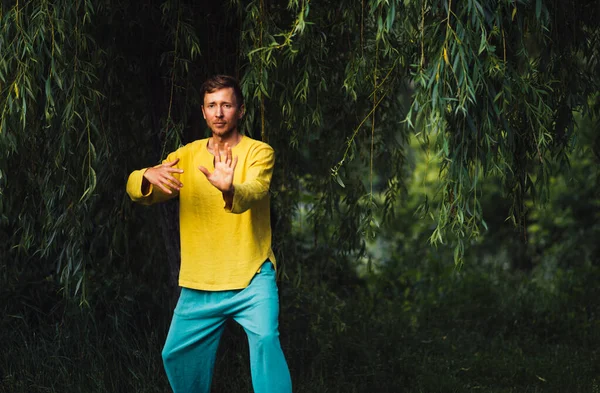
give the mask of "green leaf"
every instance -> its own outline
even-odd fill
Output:
[[[479,55],[485,50],[487,42],[486,33],[485,29],[483,27],[481,30],[481,37],[480,44],[478,52],[478,56]]]
[[[391,3],[387,16],[386,21],[387,30],[390,31],[392,30],[393,23],[395,19],[395,11],[396,13],[395,6],[395,2],[396,1],[392,0]]]
[[[338,174],[336,174],[335,178],[338,184],[343,188],[345,188],[345,185],[341,178],[341,177],[338,172]]]
[[[442,146],[445,156],[449,156],[449,148],[448,139],[444,137],[443,140],[443,146]]]

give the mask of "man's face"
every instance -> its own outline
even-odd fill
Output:
[[[206,93],[204,97],[204,102],[202,107],[203,115],[209,127],[214,135],[221,137],[227,137],[237,130],[237,124],[243,115],[244,109],[243,105],[239,107],[234,92],[233,88],[223,88],[210,93]]]

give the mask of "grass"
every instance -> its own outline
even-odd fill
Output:
[[[282,283],[281,335],[296,393],[406,392],[411,393],[480,392],[502,393],[547,392],[600,393],[600,308],[595,284],[600,276],[597,269],[566,275],[549,291],[531,281],[531,275],[512,272],[490,272],[486,267],[434,275],[422,274],[420,280],[398,280],[391,289],[380,283],[372,287],[356,286],[350,292],[305,279],[309,286],[294,287],[289,283]],[[25,301],[9,301],[1,319],[0,392],[13,393],[59,392],[63,393],[170,392],[161,364],[160,353],[169,322],[168,308],[158,304],[153,311],[133,302],[100,312],[76,307],[58,299],[63,304],[46,313]],[[233,323],[228,326],[221,344],[212,392],[251,392],[247,346],[242,329]]]

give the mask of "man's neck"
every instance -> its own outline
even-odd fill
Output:
[[[238,144],[242,140],[242,136],[237,130],[226,136],[220,136],[213,134],[211,140],[209,140],[209,149],[213,147],[215,143],[222,147],[226,142],[232,148]]]

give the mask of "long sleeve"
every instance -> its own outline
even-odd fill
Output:
[[[147,193],[143,193],[142,187],[144,174],[148,168],[133,171],[130,175],[127,182],[126,190],[131,200],[144,205],[149,205],[165,201],[178,196],[178,192],[174,189],[172,194],[166,194],[161,189],[150,184]],[[174,161],[177,157],[176,152],[172,152],[162,163]],[[178,178],[177,174],[173,175]]]
[[[253,207],[255,203],[267,197],[273,172],[275,158],[273,148],[263,143],[259,148],[252,152],[249,158],[246,180],[240,183],[234,183],[235,190],[231,210],[225,210],[235,214],[239,214],[244,212]]]
[[[207,150],[208,139],[198,140],[184,146],[168,156],[164,162],[170,162],[178,158],[177,168],[185,172],[173,175],[184,185],[179,192],[172,195],[165,194],[157,187],[151,187],[143,194],[142,185],[145,169],[132,172],[127,183],[127,191],[132,200],[147,205],[178,196],[179,204],[181,259],[179,283],[182,287],[213,291],[245,289],[260,267],[267,259],[276,264],[275,256],[271,248],[270,203],[269,188],[273,171],[274,159],[273,149],[265,143],[244,136],[240,143],[232,148],[232,153],[239,159],[234,172],[234,199],[230,210],[223,209],[223,194],[212,185],[197,167],[202,166],[210,171],[214,170],[214,156]]]

